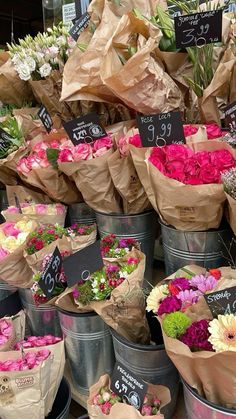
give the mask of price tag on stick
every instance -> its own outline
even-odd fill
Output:
[[[180,112],[169,112],[167,113],[153,115],[143,116],[137,115],[137,123],[139,130],[141,138],[142,144],[145,147],[151,147],[155,146],[162,147],[169,144],[173,144],[186,143],[181,116]]]
[[[213,316],[213,317],[217,317],[220,314],[224,315],[225,314],[236,314],[236,286],[234,287],[228,288],[220,291],[216,291],[208,294],[205,294],[204,297],[210,309]]]
[[[75,119],[68,122],[64,123],[64,128],[69,136],[74,145],[78,145],[80,143],[87,143],[89,144],[100,138],[107,136],[106,132],[101,125],[99,117],[96,113],[91,113],[84,116]]]
[[[88,27],[89,23],[91,17],[90,16],[87,12],[83,14],[79,19],[75,18],[73,22],[74,24],[74,25],[70,30],[69,32],[72,38],[76,41],[77,41],[81,33]]]
[[[225,115],[225,120],[226,126],[230,128],[231,131],[236,131],[236,101],[235,101],[229,105],[224,109]]]
[[[53,296],[53,292],[56,286],[59,281],[60,276],[62,267],[62,257],[57,247],[56,247],[51,258],[48,263],[48,264],[39,281],[39,284],[45,295],[49,298]]]
[[[68,286],[71,287],[73,286],[81,280],[85,280],[89,278],[90,274],[102,268],[103,266],[103,261],[100,248],[100,239],[93,244],[85,248],[66,258],[64,262],[63,261],[63,266],[67,280]]]
[[[16,205],[16,206],[19,210],[19,213],[22,214],[22,211],[19,200],[15,192],[13,193]]]
[[[176,46],[178,48],[185,48],[193,46],[199,46],[207,44],[221,42],[222,38],[222,9],[196,13],[187,15],[175,16],[174,19],[175,28]]]
[[[129,404],[135,407],[136,409],[141,410],[148,387],[147,383],[145,383],[142,379],[138,377],[130,371],[122,364],[120,362],[116,362],[111,379],[111,389],[114,393],[122,398],[124,402]]]
[[[1,127],[0,130],[0,152],[4,152],[3,153],[7,152],[10,146],[12,137],[4,130]]]
[[[48,133],[52,130],[53,122],[50,115],[47,110],[45,106],[43,105],[42,104],[38,112],[38,115],[43,124],[46,129]]]

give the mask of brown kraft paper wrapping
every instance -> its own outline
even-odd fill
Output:
[[[106,46],[101,67],[101,77],[106,86],[129,107],[145,114],[165,112],[178,109],[183,107],[183,100],[181,92],[175,83],[163,69],[161,63],[155,56],[157,44],[161,36],[160,30],[149,22],[138,18],[132,12],[123,16],[120,21],[113,36],[108,42]],[[128,48],[131,38],[138,35],[143,41],[135,54],[123,65],[118,54]]]
[[[230,408],[236,408],[236,404],[233,390],[236,385],[235,366],[236,358],[236,353],[231,351],[217,353],[208,351],[191,352],[187,346],[178,340],[169,337],[163,332],[164,343],[167,353],[185,381],[192,387],[196,389],[201,395],[211,402]],[[194,321],[205,319],[212,319],[211,313],[203,296],[198,302],[189,309],[186,310],[186,314]],[[214,291],[225,289],[236,285],[236,275],[235,270],[228,267],[224,267],[220,269],[224,279],[220,280]]]
[[[108,160],[114,151],[112,149],[107,151],[105,155],[89,160],[71,163],[59,163],[59,169],[61,170],[73,179],[82,195],[85,202],[94,210],[109,213],[113,212],[118,213],[122,212],[119,195],[115,188],[110,175],[108,164]]]
[[[19,202],[37,203],[41,203],[46,204],[52,203],[52,201],[47,195],[42,193],[42,191],[35,189],[29,188],[25,186],[21,185],[11,186],[6,185],[7,197],[9,205],[10,206],[15,206],[15,199],[14,194],[15,192],[19,200]]]
[[[112,406],[110,414],[108,415],[103,414],[101,410],[98,406],[93,405],[93,399],[99,392],[102,387],[106,386],[110,387],[110,379],[108,375],[104,375],[100,377],[99,381],[90,388],[90,393],[89,398],[87,402],[87,406],[88,412],[90,419],[138,419],[143,417],[139,411],[132,406],[122,403],[117,403]],[[153,396],[158,397],[161,401],[160,412],[162,408],[170,402],[170,392],[168,388],[160,385],[149,384],[148,387],[147,393]],[[164,416],[160,413],[150,416],[144,416],[148,419],[164,419]]]
[[[228,217],[229,223],[235,235],[236,235],[236,200],[231,197],[231,196],[226,193],[227,202],[228,206]]]
[[[15,344],[19,341],[25,338],[25,314],[24,310],[20,310],[16,315],[10,317],[6,316],[1,319],[4,319],[11,323],[11,324],[13,328],[13,333],[9,340],[3,345],[0,346],[0,352],[4,352],[7,351],[12,350]]]
[[[60,225],[64,227],[66,215],[66,211],[64,214],[49,214],[21,213],[14,213],[6,211],[2,211],[1,213],[5,220],[8,221],[16,222],[20,221],[24,218],[27,217],[31,220],[33,220],[39,224],[40,225],[55,224],[55,223]],[[15,206],[15,202],[13,205]]]

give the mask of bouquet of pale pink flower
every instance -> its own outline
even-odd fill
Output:
[[[43,225],[47,224],[51,224],[55,223],[64,226],[67,208],[63,205],[59,203],[53,204],[33,204],[22,202],[24,203],[20,203],[20,207],[13,206],[9,206],[6,210],[1,212],[6,221],[12,221],[16,222],[21,220],[25,216]]]

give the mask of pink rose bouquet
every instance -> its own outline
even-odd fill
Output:
[[[18,221],[22,219],[22,217],[26,216],[29,218],[34,220],[40,224],[46,225],[44,224],[56,223],[62,226],[64,226],[67,208],[63,205],[59,203],[53,204],[30,204],[25,202],[20,204],[20,208],[13,206],[9,206],[6,211],[2,211],[2,214],[6,221]]]
[[[226,132],[221,130],[221,129],[218,125],[213,123],[212,124],[208,123],[210,124],[201,125],[201,127],[204,127],[206,131],[207,138],[210,140],[213,139],[217,139],[225,136],[226,134]],[[184,133],[185,137],[188,137],[197,134],[198,130],[199,130],[199,126],[193,125],[184,125]]]
[[[85,143],[77,144],[79,145],[74,146],[71,142],[65,146],[59,151],[58,158],[58,162],[64,163],[65,162],[78,162],[84,160],[90,160],[90,159],[103,156],[109,150],[113,147],[113,143],[112,139],[109,135],[99,139],[94,141],[94,142],[89,144]]]
[[[14,328],[12,320],[9,318],[3,318],[1,319],[0,320],[0,351],[2,351],[9,350],[14,339],[15,334],[14,332]]]
[[[43,349],[36,352],[28,352],[23,356],[25,357],[19,357],[18,359],[2,361],[0,359],[0,370],[1,372],[20,371],[30,370],[37,367],[38,366],[45,360],[49,357],[50,353],[50,351],[46,349]]]
[[[46,335],[44,336],[31,336],[16,343],[14,347],[15,350],[21,350],[22,348],[26,349],[39,347],[44,346],[53,345],[59,342],[61,342],[62,339],[60,337],[56,337],[52,335]]]
[[[222,176],[221,176],[227,201],[227,210],[226,215],[228,219],[230,225],[235,235],[236,235],[236,168],[232,168],[223,172]]]

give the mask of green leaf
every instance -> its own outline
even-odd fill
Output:
[[[60,151],[57,149],[48,148],[46,151],[47,157],[47,158],[49,162],[55,170],[58,166],[57,162]]]

